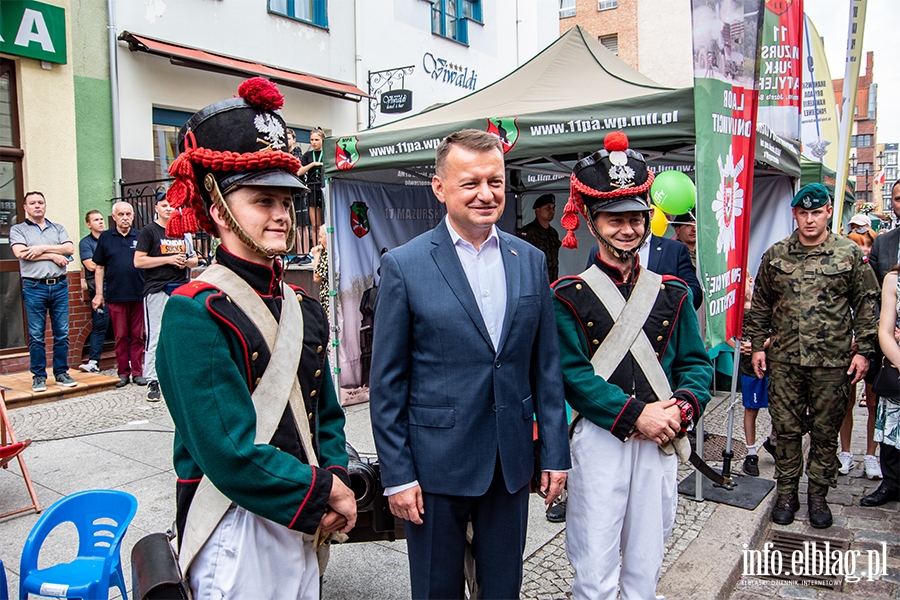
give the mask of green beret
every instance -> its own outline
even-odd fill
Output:
[[[809,210],[822,207],[830,201],[830,196],[827,189],[824,185],[817,183],[813,183],[805,186],[799,190],[792,200],[791,207],[801,207],[804,209]]]

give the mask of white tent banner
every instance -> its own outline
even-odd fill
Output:
[[[795,193],[790,179],[786,177],[776,176],[774,177],[756,177],[754,183],[754,193],[748,249],[747,272],[755,278],[764,252],[774,243],[790,235],[795,228],[790,203]]]

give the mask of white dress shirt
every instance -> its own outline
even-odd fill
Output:
[[[495,351],[499,342],[505,316],[507,293],[505,271],[496,226],[492,226],[489,236],[481,245],[480,249],[476,250],[473,244],[461,238],[449,223],[449,219],[445,219],[447,228],[477,304]],[[384,496],[390,496],[419,485],[417,480],[403,485],[386,487]]]
[[[449,220],[445,220],[450,235],[487,330],[495,349],[498,345],[505,316],[507,293],[505,273],[496,226],[492,226],[489,236],[482,244],[479,250],[475,249],[474,245],[460,237],[450,224]]]

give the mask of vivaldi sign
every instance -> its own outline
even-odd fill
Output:
[[[0,1],[0,52],[50,62],[63,64],[67,63],[66,50],[66,24],[65,9],[33,0]]]
[[[423,69],[432,79],[469,90],[475,90],[477,75],[473,69],[470,74],[469,68],[451,62],[444,58],[436,57],[431,52],[423,54]]]
[[[383,92],[381,95],[380,112],[385,114],[394,113],[402,113],[412,111],[412,91],[404,89],[396,89]]]

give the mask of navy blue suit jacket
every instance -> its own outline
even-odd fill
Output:
[[[694,308],[698,310],[703,301],[703,291],[697,276],[687,247],[680,241],[651,234],[648,264],[646,266],[650,271],[662,275],[671,275],[677,277],[686,283],[691,291]],[[586,269],[592,265],[595,257],[600,250],[596,243],[589,254]]]
[[[506,274],[507,304],[498,348],[494,347],[444,221],[434,229],[383,255],[375,313],[370,399],[372,425],[384,486],[397,486],[417,480],[425,493],[459,496],[482,496],[493,481],[498,455],[507,490],[512,493],[527,485],[533,473],[533,418],[536,414],[541,440],[541,469],[562,471],[570,467],[564,398],[557,333],[543,252],[517,237],[499,231],[500,248]]]

